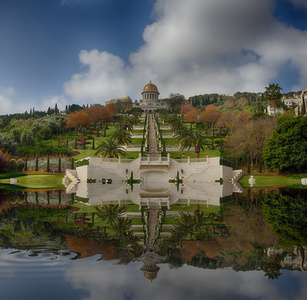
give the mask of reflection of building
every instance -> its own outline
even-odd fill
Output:
[[[133,261],[141,261],[144,263],[141,269],[144,273],[144,276],[148,279],[152,281],[153,280],[157,277],[157,274],[160,268],[155,264],[160,263],[167,258],[159,256],[157,253],[151,251],[147,251],[142,255]]]
[[[159,99],[159,94],[160,94],[156,86],[157,85],[152,84],[150,80],[150,83],[146,85],[143,89],[142,94],[142,100],[140,100],[140,103],[138,107],[142,108],[144,112],[152,112],[158,109],[167,109],[167,105],[162,105]]]
[[[234,192],[240,192],[240,188],[235,182],[240,178],[237,176],[239,171],[233,171],[231,167],[224,166],[220,165],[220,157],[213,158],[174,160],[167,157],[159,157],[153,160],[147,157],[140,157],[134,160],[118,159],[105,159],[94,157],[89,157],[89,165],[78,167],[73,171],[68,169],[66,174],[74,181],[67,187],[67,193],[76,192],[76,195],[83,198],[89,198],[90,205],[101,205],[105,202],[113,201],[113,205],[128,202],[137,204],[140,208],[143,206],[147,207],[151,204],[155,204],[159,207],[165,206],[169,208],[172,204],[177,203],[188,205],[197,203],[208,205],[220,205],[220,198],[231,195]],[[130,180],[132,172],[134,182],[133,190],[126,180]]]

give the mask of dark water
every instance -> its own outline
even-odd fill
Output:
[[[175,226],[180,232],[155,226],[156,233],[151,240],[149,230],[139,230],[139,236],[130,235],[131,225],[143,223],[134,218],[127,228],[117,232],[111,229],[112,225],[101,226],[96,215],[79,213],[73,208],[79,200],[62,192],[54,191],[38,193],[32,192],[1,192],[0,213],[0,260],[1,268],[0,277],[1,299],[139,299],[307,299],[307,247],[306,217],[307,209],[307,199],[305,190],[246,190],[243,194],[222,199],[220,209],[214,211],[213,215],[203,207],[195,205],[195,211],[191,212],[194,220],[190,219],[190,229],[184,233],[185,228],[183,215],[176,218],[163,218],[163,208],[160,212],[162,223]],[[170,209],[186,212],[187,208],[178,205]],[[199,227],[195,222],[204,222]],[[151,213],[145,210],[143,216]],[[149,228],[148,222],[143,228]],[[205,216],[200,215],[203,210]]]

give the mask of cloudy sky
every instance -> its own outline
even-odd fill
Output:
[[[187,98],[194,95],[208,93],[220,93],[231,94],[237,91],[263,92],[268,83],[277,83],[282,87],[284,92],[300,90],[307,87],[307,0],[123,0],[0,0],[0,115],[15,112],[24,112],[34,106],[37,110],[45,109],[57,103],[60,108],[64,108],[66,104],[104,103],[106,99],[128,95],[133,99],[140,99],[143,86],[151,80],[158,86],[161,98],[167,97],[170,93],[181,93]]]

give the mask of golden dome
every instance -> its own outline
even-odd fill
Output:
[[[159,94],[157,87],[155,86],[157,85],[152,84],[150,80],[150,83],[145,85],[143,89],[143,92],[142,93],[149,91],[151,91],[158,92]]]

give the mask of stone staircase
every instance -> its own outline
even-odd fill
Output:
[[[66,169],[66,176],[73,182],[78,182],[77,172],[76,170]]]
[[[232,179],[231,179],[233,183],[237,182],[241,177],[243,175],[243,171],[241,170],[233,170],[232,173]]]

